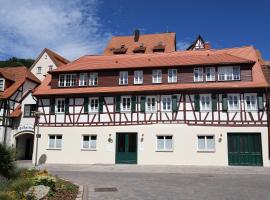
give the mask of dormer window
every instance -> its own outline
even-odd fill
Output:
[[[98,73],[96,72],[92,72],[91,74],[90,72],[89,79],[89,85],[92,86],[97,86],[98,84]]]
[[[154,45],[153,52],[164,52],[165,50],[165,45],[161,42],[159,42],[155,47]]]
[[[120,71],[119,76],[119,85],[127,85],[128,83],[128,71]]]
[[[4,91],[5,81],[5,79],[4,78],[0,78],[0,91]]]
[[[140,45],[141,46],[136,47],[133,51],[133,53],[145,53],[146,48],[142,42]]]
[[[58,86],[61,87],[72,87],[76,86],[76,74],[60,74],[59,77]]]
[[[236,80],[240,80],[240,67],[238,66],[234,66],[232,67],[218,67],[218,80],[221,81],[227,81]]]
[[[153,70],[152,73],[152,83],[162,83],[162,71],[160,70]]]
[[[88,84],[88,74],[86,73],[80,73],[79,78],[79,86],[87,86]]]
[[[113,51],[114,54],[125,54],[127,50],[127,49],[124,44],[122,45],[118,48],[114,48]]]

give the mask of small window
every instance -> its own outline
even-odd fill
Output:
[[[218,80],[221,81],[227,81],[236,80],[240,80],[240,68],[239,66],[236,66],[232,67],[219,67],[218,70]]]
[[[157,138],[157,151],[173,151],[173,136],[169,135],[158,135]]]
[[[71,87],[76,86],[76,74],[60,74],[59,77],[58,86],[61,87]]]
[[[162,71],[160,70],[153,70],[152,73],[152,83],[162,83]]]
[[[200,110],[203,111],[210,111],[212,106],[211,97],[211,95],[209,94],[201,94],[200,97]]]
[[[5,79],[4,78],[0,78],[0,91],[4,91],[5,83]]]
[[[247,111],[256,111],[257,109],[257,95],[255,94],[245,94],[245,106]]]
[[[120,71],[119,76],[119,85],[127,85],[128,83],[128,71]]]
[[[92,86],[97,86],[98,84],[98,73],[96,72],[92,72],[94,73],[90,73],[89,78],[89,85]]]
[[[36,104],[28,104],[24,105],[24,117],[34,117],[35,116],[35,112],[37,107]]]
[[[55,104],[56,108],[56,113],[64,113],[65,107],[65,99],[63,98],[59,99],[56,99],[56,106]]]
[[[79,78],[79,86],[87,86],[88,84],[88,74],[86,73],[80,73]]]
[[[199,135],[198,137],[197,150],[200,151],[215,151],[215,143],[214,136],[211,135],[207,136],[203,135]]]
[[[176,83],[177,81],[177,69],[168,69],[168,83]]]
[[[157,110],[157,100],[155,96],[150,96],[146,98],[146,111],[149,112],[156,112]]]
[[[232,94],[228,95],[228,110],[232,111],[236,111],[240,110],[240,101],[239,94]]]
[[[82,140],[83,138],[82,145],[82,149],[91,150],[96,150],[96,146],[97,136],[95,135],[83,135]]]
[[[37,74],[41,74],[42,72],[42,68],[43,67],[39,66],[37,68]]]
[[[194,82],[202,82],[203,80],[203,68],[199,67],[201,68],[194,68]]]
[[[143,71],[139,70],[138,71],[134,71],[134,84],[143,84]]]
[[[162,102],[161,100],[162,105],[161,110],[164,111],[172,111],[172,100],[171,96],[162,96]]]
[[[61,149],[62,147],[62,135],[49,135],[49,149]]]
[[[51,65],[48,66],[48,71],[52,71],[53,70],[53,66]]]
[[[215,67],[207,67],[206,70],[206,81],[215,81]]]
[[[124,97],[121,97],[121,111],[125,111],[123,112],[127,111],[127,112],[131,111],[131,97],[127,96],[129,97],[122,96]]]
[[[90,102],[89,100],[90,105],[89,108],[90,106],[89,111],[92,112],[98,112],[99,110],[99,99],[97,98],[90,98]]]

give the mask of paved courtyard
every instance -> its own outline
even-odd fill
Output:
[[[84,185],[89,190],[87,195],[89,200],[258,200],[270,200],[270,168],[254,167],[202,167],[180,166],[158,166],[116,165],[48,165],[41,167],[47,169],[52,173],[64,178],[71,180]],[[118,190],[116,191],[103,191],[105,190]]]

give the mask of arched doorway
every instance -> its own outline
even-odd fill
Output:
[[[34,141],[34,134],[31,132],[23,132],[19,133],[15,136],[16,140],[16,148],[17,156],[16,154],[17,160],[32,160],[33,149]]]

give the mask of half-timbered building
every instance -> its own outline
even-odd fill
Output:
[[[62,67],[50,71],[40,86],[33,92],[38,101],[38,110],[42,113],[39,122],[41,138],[39,140],[38,157],[45,156],[48,163],[83,163],[87,164],[101,163],[105,164],[124,163],[152,164],[187,165],[269,165],[267,101],[266,93],[268,85],[262,70],[263,61],[256,49],[252,46],[223,49],[213,49],[199,37],[194,44],[184,51],[175,51],[175,34],[170,33],[142,35],[135,31],[135,36],[119,37],[113,37],[102,55],[86,55]]]

